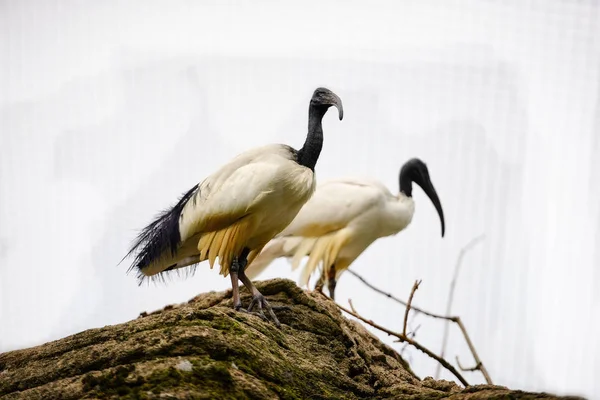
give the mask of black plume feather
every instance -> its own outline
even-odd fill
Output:
[[[179,226],[179,219],[182,210],[191,197],[198,191],[198,183],[182,196],[179,200],[176,205],[164,210],[157,215],[154,220],[140,232],[132,244],[130,250],[121,261],[128,257],[137,251],[134,261],[128,270],[129,272],[136,267],[140,272],[162,256],[166,251],[170,251],[173,256],[176,253],[181,241]]]

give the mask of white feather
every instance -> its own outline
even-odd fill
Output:
[[[311,175],[311,171],[294,162],[289,147],[281,145],[269,145],[252,149],[240,154],[200,183],[198,191],[187,203],[183,209],[179,225],[182,242],[202,230],[204,226],[219,216],[227,216],[233,221],[244,215],[263,198],[265,194],[272,191],[286,178],[285,173],[302,176],[302,174]],[[307,183],[306,189],[310,188],[310,177],[302,183]]]
[[[292,268],[296,268],[303,257],[310,256],[301,276],[299,284],[306,284],[310,275],[320,262],[322,268],[327,269],[335,263],[338,276],[345,269],[371,244],[379,238],[396,234],[410,224],[414,213],[414,201],[400,192],[396,197],[381,183],[369,178],[344,178],[321,183],[314,194],[301,210],[291,224],[272,240],[246,270],[246,274],[252,279],[265,269],[275,259],[281,257],[293,257]],[[341,246],[337,252],[335,246]]]
[[[196,246],[202,235],[224,229],[245,217],[251,218],[254,223],[240,245],[253,249],[260,248],[290,223],[302,206],[313,194],[316,184],[313,171],[295,162],[294,150],[288,146],[274,144],[251,149],[239,155],[201,182],[197,191],[184,206],[179,218],[179,231],[181,236],[182,248],[189,248],[191,252],[197,252]],[[161,272],[172,265],[173,259],[166,257],[144,269],[144,275],[151,275]],[[193,258],[178,261],[176,268],[188,265]],[[222,272],[226,273],[229,267],[220,260]],[[193,255],[183,253],[178,257],[189,257]],[[193,246],[188,245],[185,241],[194,241]]]

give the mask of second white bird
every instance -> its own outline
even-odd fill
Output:
[[[320,290],[323,284],[327,283],[331,298],[334,298],[336,283],[339,277],[366,248],[379,238],[394,235],[406,228],[410,223],[414,214],[415,206],[412,196],[412,183],[419,185],[432,201],[439,215],[443,238],[445,230],[445,224],[443,210],[435,189],[430,179],[427,167],[423,161],[413,158],[404,164],[399,175],[400,193],[394,196],[382,183],[368,178],[331,180],[319,185],[314,195],[303,207],[290,225],[268,244],[247,268],[246,275],[251,279],[255,278],[275,259],[281,257],[291,258],[293,271],[297,268],[304,257],[308,255],[308,260],[302,271],[299,282],[301,286],[307,285],[309,278],[320,264],[322,272],[316,289]]]

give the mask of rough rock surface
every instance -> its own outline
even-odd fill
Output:
[[[551,399],[551,395],[512,391],[500,386],[477,386],[462,388],[451,382],[417,378],[402,358],[391,348],[383,344],[360,324],[344,318],[332,302],[319,295],[304,292],[291,281],[278,279],[258,283],[259,288],[273,304],[288,304],[293,310],[277,312],[283,325],[281,330],[255,316],[232,311],[231,291],[202,294],[186,303],[148,314],[142,313],[138,319],[123,324],[90,330],[36,347],[0,354],[0,399],[103,399],[110,398],[133,399],[285,399],[437,399],[441,398],[458,399],[508,398]],[[250,299],[244,289],[242,300],[247,305]]]

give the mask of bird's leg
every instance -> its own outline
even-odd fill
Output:
[[[239,262],[236,256],[233,260],[229,271],[231,279],[233,296],[233,300],[234,310],[239,311],[242,307],[239,291],[238,280],[239,266]]]
[[[247,310],[247,312],[255,314],[252,310],[255,306],[258,308],[258,314],[265,319],[267,319],[263,311],[263,307],[267,310],[277,327],[282,327],[280,323],[274,312],[276,310],[291,310],[291,308],[287,306],[271,306],[264,296],[255,286],[242,270],[239,272],[239,278],[246,287],[252,294],[253,298]]]
[[[328,288],[330,295],[330,299],[335,300],[336,277],[336,273],[335,264],[330,267],[330,268],[328,272]]]
[[[239,259],[235,256],[229,269],[232,285],[233,297],[234,309],[241,312],[254,314],[266,320],[267,320],[266,316],[262,313],[251,312],[242,307],[242,304],[239,292],[239,286],[238,279],[241,280],[240,265]]]
[[[245,274],[245,268],[247,264],[247,255],[249,251],[245,251],[248,249],[244,249],[240,258],[239,267],[239,278],[253,296],[253,298],[246,312],[259,315],[264,319],[267,319],[263,311],[263,307],[267,310],[277,327],[282,327],[278,319],[274,313],[274,310],[291,310],[291,308],[287,306],[271,306],[268,302],[247,276]],[[258,313],[252,311],[255,305],[258,309]]]
[[[324,272],[322,272],[320,276],[315,285],[314,290],[320,293],[323,293],[324,280]]]

